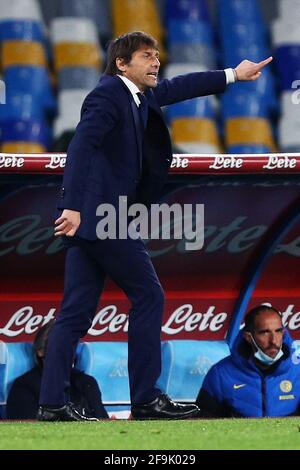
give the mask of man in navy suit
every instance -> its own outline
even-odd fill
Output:
[[[171,141],[160,108],[166,105],[201,96],[223,92],[227,84],[239,80],[254,80],[258,78],[261,70],[272,58],[257,64],[245,60],[235,69],[189,74],[158,82],[159,54],[156,40],[143,32],[132,32],[119,37],[111,43],[108,53],[106,70],[98,85],[86,98],[82,107],[81,119],[69,148],[58,208],[62,211],[56,222],[55,235],[64,237],[67,247],[65,274],[65,289],[61,310],[49,339],[40,397],[39,420],[86,420],[70,402],[67,392],[74,355],[79,338],[84,336],[91,326],[107,274],[127,294],[132,306],[129,315],[128,346],[128,364],[132,411],[132,416],[137,419],[179,419],[196,417],[199,410],[195,405],[176,404],[155,385],[161,371],[161,347],[160,338],[164,301],[163,291],[143,242],[140,238],[99,239],[95,230],[99,219],[96,215],[97,207],[103,203],[110,203],[118,210],[119,196],[127,197],[128,204],[139,202],[149,205],[157,200],[165,182],[172,158]]]

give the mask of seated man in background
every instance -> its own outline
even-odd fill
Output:
[[[15,380],[8,395],[6,411],[8,419],[22,420],[23,419],[30,419],[35,420],[37,415],[42,372],[49,333],[53,325],[54,321],[52,320],[41,328],[36,335],[33,345],[37,366]],[[71,376],[70,387],[70,393],[71,401],[82,415],[92,418],[103,419],[107,419],[108,415],[102,403],[101,394],[96,379],[73,367]]]
[[[276,417],[300,414],[300,364],[293,363],[291,348],[292,341],[287,331],[284,330],[280,312],[272,307],[261,305],[249,311],[245,319],[245,326],[238,336],[234,344],[230,355],[214,365],[207,374],[197,398],[196,403],[201,409],[201,416],[208,417]]]

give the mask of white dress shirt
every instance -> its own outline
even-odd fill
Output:
[[[125,83],[132,95],[135,102],[138,108],[140,105],[140,100],[137,94],[137,93],[141,93],[139,89],[132,81],[125,77],[120,75],[117,76]]]
[[[236,77],[234,72],[232,68],[228,68],[224,70],[226,77],[226,85],[237,82],[236,81]]]

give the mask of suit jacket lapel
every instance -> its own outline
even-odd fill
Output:
[[[142,127],[142,124],[140,116],[139,111],[136,104],[130,91],[123,81],[118,77],[114,77],[112,78],[117,79],[117,82],[126,93],[127,96],[129,100],[134,122],[136,140],[138,151],[138,160],[139,158],[138,164],[140,173],[141,175],[142,167],[142,145],[144,130]]]

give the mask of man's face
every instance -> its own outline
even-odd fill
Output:
[[[275,357],[282,346],[283,334],[284,330],[281,319],[277,313],[270,311],[262,311],[255,319],[254,331],[252,335],[255,341],[261,350],[270,357],[273,358]],[[248,342],[252,342],[249,336],[245,337]]]
[[[124,63],[123,59],[117,59],[116,63],[120,71],[122,71],[123,76],[127,78],[137,85],[140,91],[144,92],[147,87],[151,88],[156,87],[159,68],[160,66],[159,55],[159,51],[150,47],[145,46],[139,49],[133,53],[130,62],[127,64]]]

